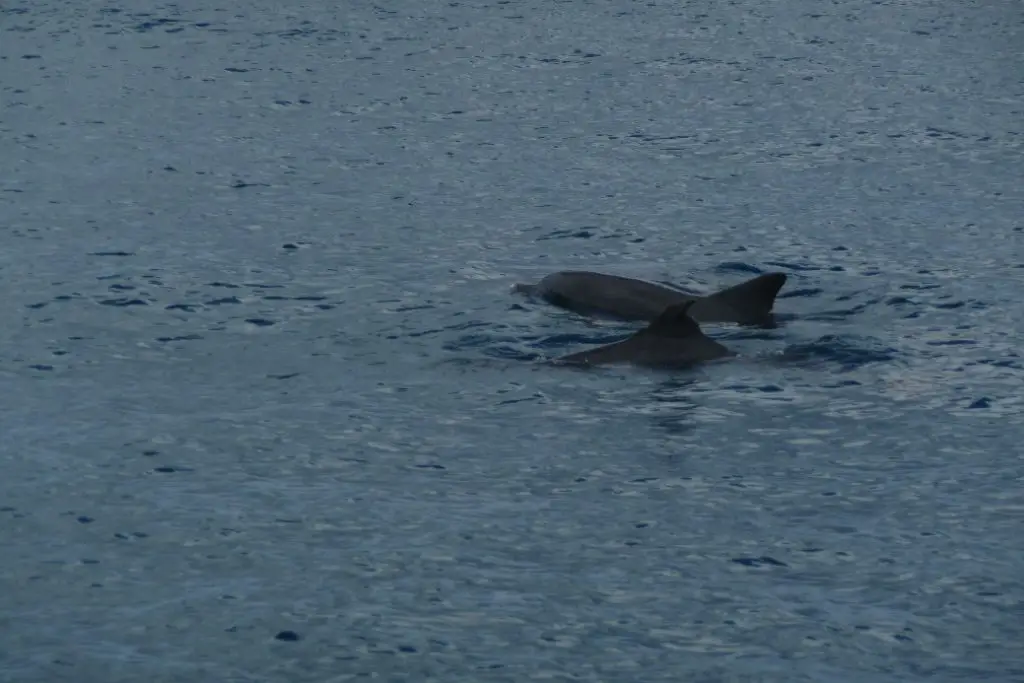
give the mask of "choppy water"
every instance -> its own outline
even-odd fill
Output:
[[[1022,493],[1024,224],[1024,24],[1018,3],[844,2],[586,2],[200,3],[11,3],[0,8],[0,417],[0,681],[338,681],[371,676],[390,681],[885,681],[1024,680],[1024,497]],[[707,291],[770,269],[789,273],[774,331],[705,326],[741,357],[685,373],[551,368],[540,361],[625,335],[633,326],[589,320],[510,294],[511,285],[569,266],[664,280]]]

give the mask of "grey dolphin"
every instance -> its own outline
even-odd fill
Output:
[[[708,361],[734,355],[729,349],[703,334],[698,324],[689,316],[688,311],[696,305],[692,300],[670,306],[644,328],[624,340],[589,350],[568,355],[557,360],[563,363],[590,365],[625,363],[656,367],[686,367],[702,361]]]
[[[788,278],[781,272],[767,273],[733,286],[705,296],[689,294],[661,285],[626,277],[586,271],[561,271],[546,276],[535,285],[516,284],[513,291],[537,296],[555,305],[583,314],[602,314],[627,320],[652,320],[670,306],[691,301],[694,305],[689,315],[698,322],[731,322],[749,325],[772,325],[774,321],[772,311],[777,294]]]

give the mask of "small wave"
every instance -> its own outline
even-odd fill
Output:
[[[794,289],[780,292],[776,299],[800,298],[820,296],[824,291],[822,288],[802,288],[800,289]]]
[[[482,321],[468,321],[451,326],[409,331],[398,333],[389,333],[384,336],[388,339],[397,339],[405,337],[413,338],[436,335],[451,331],[474,329],[488,327],[492,324]],[[474,338],[486,335],[465,335],[464,339]],[[451,344],[444,344],[444,348],[448,348]]]
[[[571,333],[548,335],[513,335],[496,331],[463,335],[444,344],[442,348],[447,351],[456,352],[477,351],[490,358],[528,362],[553,359],[574,349],[611,343],[619,341],[625,336],[621,333],[606,335],[588,335]]]
[[[516,346],[509,344],[498,344],[486,348],[484,352],[488,357],[505,360],[528,362],[550,360],[546,355],[537,352],[526,351]]]
[[[621,341],[630,332],[616,332],[611,334],[597,335],[574,334],[570,333],[549,335],[538,338],[536,342],[530,344],[531,347],[545,349],[561,349],[578,345],[601,345]]]
[[[790,321],[798,317],[788,313],[786,316],[775,316],[774,325],[755,328],[741,327],[725,328],[720,332],[708,326],[703,329],[705,334],[727,345],[729,341],[744,341],[748,340],[767,341],[776,341],[780,339],[779,325],[781,320]]]
[[[579,228],[557,229],[535,238],[535,241],[559,240],[564,239],[624,239],[634,243],[643,242],[644,238],[631,231],[627,231],[619,228],[614,228],[594,226],[583,226]]]
[[[871,363],[888,362],[893,360],[899,355],[896,350],[869,339],[844,337],[833,335],[826,335],[813,342],[787,346],[779,356],[780,360],[809,366],[820,365],[839,365],[839,372],[847,372]]]
[[[827,266],[821,265],[802,264],[790,262],[776,261],[766,261],[764,265],[800,272],[822,271],[841,272],[844,270],[841,266],[831,265]]]
[[[861,303],[848,308],[837,309],[808,314],[803,316],[806,321],[831,322],[842,320],[851,316],[860,314],[873,305],[879,303],[879,299],[872,299],[872,300]]]
[[[714,268],[715,272],[728,273],[738,273],[758,275],[763,273],[763,270],[751,264],[740,262],[723,262]]]

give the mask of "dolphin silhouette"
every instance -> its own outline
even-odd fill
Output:
[[[536,284],[516,284],[512,291],[537,296],[552,304],[578,313],[604,315],[627,320],[653,320],[669,307],[681,303],[690,302],[695,304],[689,314],[695,321],[709,323],[729,322],[750,325],[772,326],[774,322],[772,311],[776,296],[787,279],[786,274],[778,272],[767,273],[733,286],[705,296],[689,294],[661,285],[637,279],[588,271],[560,271],[546,276]]]
[[[735,355],[727,348],[703,334],[699,326],[687,312],[696,305],[692,300],[668,307],[647,326],[622,341],[561,357],[556,361],[563,363],[586,365],[625,363],[655,367],[686,367],[697,363]]]

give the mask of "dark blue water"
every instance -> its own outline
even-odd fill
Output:
[[[499,681],[1024,681],[1024,363],[1019,350],[1024,322],[1024,22],[1018,2],[549,2],[69,3],[6,1],[0,11],[0,519],[0,680],[7,681]],[[590,320],[511,294],[511,286],[562,268],[598,269],[709,291],[773,269],[789,274],[772,331],[707,325],[705,331],[741,355],[688,372],[552,368],[544,360],[629,334],[635,326]]]

